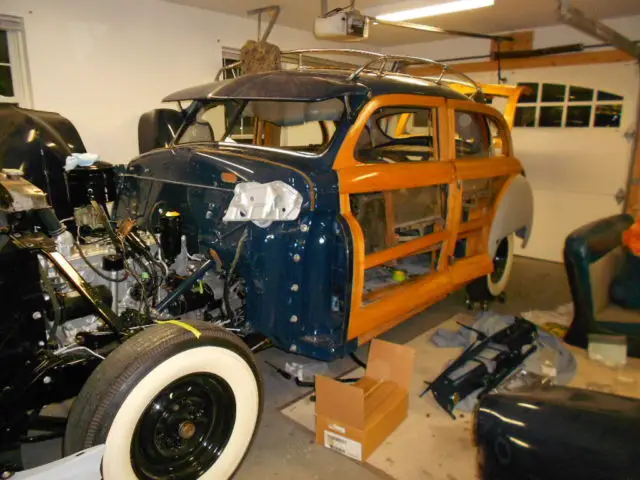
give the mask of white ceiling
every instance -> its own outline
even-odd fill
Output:
[[[503,32],[559,24],[557,10],[558,0],[496,0],[495,6],[423,19],[417,21],[443,28],[483,33]],[[198,7],[245,17],[248,10],[278,3],[282,8],[278,24],[312,31],[314,18],[320,14],[320,0],[166,0],[175,3]],[[573,0],[573,5],[591,16],[598,19],[640,14],[640,0]],[[380,46],[389,46],[431,41],[444,39],[442,35],[420,32],[379,25],[371,27],[369,39],[367,43]],[[362,10],[381,5],[400,3],[396,0],[356,0],[356,8]],[[328,0],[330,9],[349,4],[349,0]]]

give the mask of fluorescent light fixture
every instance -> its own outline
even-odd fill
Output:
[[[390,13],[385,13],[380,15],[376,15],[375,18],[385,21],[403,21],[434,16],[492,6],[495,4],[495,0],[454,0],[451,1],[436,3],[420,7],[397,10]],[[389,6],[384,9],[388,11],[391,6]]]

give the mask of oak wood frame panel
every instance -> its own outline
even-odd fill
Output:
[[[521,164],[513,155],[513,148],[508,121],[495,109],[487,105],[455,100],[449,100],[447,104],[452,134],[449,138],[451,151],[455,157],[455,112],[459,111],[482,114],[492,119],[496,124],[500,133],[501,145],[504,156],[496,157],[461,159],[455,159],[456,176],[462,187],[462,180],[481,179],[487,179],[491,178],[499,180],[500,189],[492,202],[483,202],[475,209],[470,212],[470,217],[468,221],[459,223],[456,241],[467,238],[467,252],[472,254],[483,255],[487,254],[488,241],[490,230],[497,206],[501,200],[507,184],[503,181],[523,172]],[[461,191],[462,197],[465,191]]]
[[[486,254],[458,261],[450,266],[447,253],[455,248],[462,204],[459,184],[455,177],[454,144],[450,143],[452,122],[446,100],[442,98],[395,94],[377,97],[365,106],[353,125],[338,154],[334,167],[339,176],[341,213],[349,225],[353,236],[354,269],[350,319],[348,331],[348,339],[359,338],[359,342],[366,342],[417,312],[445,297],[455,288],[474,278],[490,273],[493,267],[491,260]],[[447,215],[445,229],[405,243],[368,255],[364,254],[364,237],[361,227],[351,212],[349,194],[377,191],[387,192],[401,188],[423,187],[448,184]],[[367,164],[359,162],[355,157],[355,147],[368,119],[381,107],[402,106],[434,108],[437,116],[437,131],[434,140],[434,148],[440,160],[411,164]],[[369,268],[433,248],[437,245],[442,245],[442,253],[437,263],[437,271],[376,293],[368,299],[376,300],[363,306],[364,271]]]

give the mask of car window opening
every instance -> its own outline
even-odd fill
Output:
[[[326,150],[333,140],[339,124],[345,114],[345,105],[341,99],[334,98],[316,102],[259,100],[214,102],[202,103],[195,114],[192,114],[175,143],[180,144],[211,142],[271,147],[302,153],[319,154]]]
[[[378,109],[370,118],[357,143],[355,155],[357,160],[364,163],[389,163],[433,161],[438,159],[435,139],[437,138],[437,127],[435,119],[435,110],[431,108],[401,107],[393,107]]]

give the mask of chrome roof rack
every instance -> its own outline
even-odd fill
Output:
[[[219,69],[216,75],[215,80],[215,81],[219,81],[221,76],[225,73],[223,72],[229,71],[233,72],[235,77],[236,68],[237,69],[242,67],[242,61],[238,61],[223,67]]]
[[[282,52],[282,56],[287,60],[293,57],[297,57],[297,70],[310,70],[331,68],[335,69],[348,70],[349,74],[346,80],[356,80],[363,74],[372,73],[380,77],[391,74],[398,76],[423,79],[442,86],[448,86],[452,84],[458,84],[475,89],[474,95],[483,93],[481,87],[469,76],[452,68],[445,64],[431,59],[412,56],[379,53],[354,49],[300,49]],[[409,65],[428,65],[440,69],[439,74],[431,76],[420,76],[402,72],[399,68]],[[319,59],[314,55],[340,55],[363,58],[367,61],[360,66],[349,63],[327,60],[325,65],[320,64]],[[312,65],[305,65],[305,57],[314,59]]]
[[[281,52],[283,63],[295,64],[298,71],[319,70],[334,70],[347,72],[347,80],[355,81],[364,74],[374,74],[380,78],[389,75],[423,79],[441,86],[450,87],[451,84],[457,84],[469,87],[475,90],[471,97],[482,94],[482,89],[474,80],[465,74],[454,69],[443,63],[426,58],[402,55],[386,54],[354,49],[299,49]],[[402,67],[408,65],[428,65],[439,69],[439,74],[431,76],[420,76],[400,71]],[[317,55],[340,55],[367,60],[361,65],[317,57]],[[242,62],[238,61],[219,70],[216,76],[217,82],[226,70],[235,72],[242,67]]]

